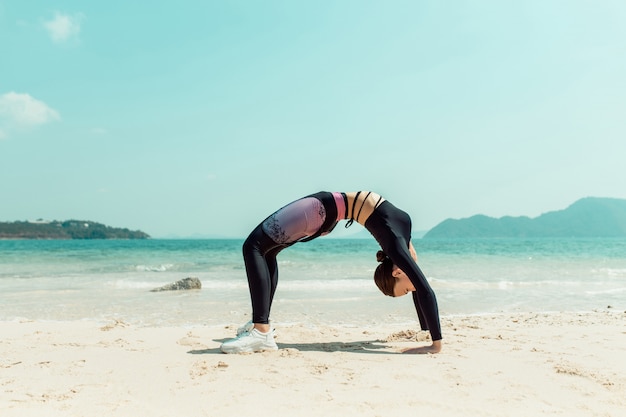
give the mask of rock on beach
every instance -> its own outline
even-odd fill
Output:
[[[170,284],[150,290],[152,292],[168,291],[185,290],[190,290],[201,289],[201,281],[196,277],[188,277]]]

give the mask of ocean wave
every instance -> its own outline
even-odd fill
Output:
[[[214,290],[247,290],[248,286],[247,281],[243,280],[201,280],[202,286],[203,289]]]
[[[368,288],[374,286],[373,280],[360,280],[356,279],[350,280],[340,280],[285,280],[279,281],[278,286],[279,290],[292,291],[306,291],[335,290],[357,289]],[[207,289],[248,290],[248,283],[244,280],[209,280],[202,282],[202,287]]]
[[[606,286],[610,286],[611,282],[594,281],[594,282],[570,280],[547,280],[527,281],[501,280],[487,281],[481,280],[469,281],[446,280],[434,278],[428,278],[429,282],[435,291],[452,291],[456,290],[471,291],[491,291],[495,290],[505,291],[519,289],[545,288],[548,290],[552,288],[579,288],[592,285],[597,288]],[[280,291],[348,291],[353,290],[360,291],[376,288],[372,279],[327,279],[293,280],[279,280],[278,287]],[[207,290],[224,291],[248,291],[248,285],[247,280],[235,279],[209,279],[200,277],[202,288]],[[110,286],[117,289],[153,289],[181,279],[173,276],[170,281],[136,281],[125,279],[116,280],[111,282]],[[614,292],[619,291],[626,291],[625,289],[588,291],[587,294],[600,294],[604,291]]]
[[[118,281],[111,282],[109,285],[116,289],[151,289],[163,286],[168,284],[168,282],[162,282],[156,283],[154,282],[140,281],[116,280]]]
[[[586,291],[586,294],[591,295],[599,295],[612,294],[616,294],[625,293],[626,291],[626,287],[621,287],[623,288],[615,288],[602,290],[592,291]]]
[[[601,268],[597,269],[593,269],[592,272],[601,274],[613,278],[617,278],[626,277],[626,268]]]
[[[434,289],[467,289],[471,290],[492,289],[499,289],[503,290],[517,288],[540,287],[578,287],[584,285],[588,285],[589,282],[568,280],[537,280],[533,281],[529,280],[524,281],[504,280],[484,281],[486,280],[466,281],[448,280],[433,278],[429,280]]]
[[[372,280],[350,279],[351,280],[341,279],[333,279],[331,280],[292,280],[279,283],[279,285],[282,289],[289,290],[306,290],[345,289],[354,289],[369,288],[375,285]]]
[[[174,268],[174,264],[162,264],[157,266],[147,265],[137,265],[135,266],[135,270],[141,272],[164,272],[170,270]]]

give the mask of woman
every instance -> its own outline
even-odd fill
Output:
[[[441,349],[441,331],[436,296],[416,262],[417,257],[410,241],[411,223],[410,216],[376,193],[364,191],[346,193],[332,192],[319,192],[292,202],[271,215],[255,228],[244,243],[243,252],[252,303],[252,320],[237,331],[238,338],[223,342],[221,349],[224,353],[238,353],[277,349],[269,322],[269,315],[278,280],[277,256],[280,251],[298,242],[308,241],[331,232],[340,220],[348,220],[347,227],[356,221],[365,227],[374,237],[382,248],[377,254],[377,259],[380,263],[376,269],[374,279],[379,289],[386,295],[396,297],[412,292],[414,302],[422,330],[430,330],[432,345],[404,351],[408,353],[438,353]]]

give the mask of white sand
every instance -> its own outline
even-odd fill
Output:
[[[626,416],[626,312],[597,312],[587,313],[529,314],[443,318],[444,350],[438,355],[415,355],[397,354],[403,349],[426,344],[424,333],[401,327],[367,329],[277,325],[279,352],[227,356],[219,352],[219,342],[233,335],[236,327],[139,327],[122,322],[99,323],[87,321],[57,322],[0,322],[0,416],[131,416],[393,416],[416,415],[457,416]],[[394,333],[404,332],[415,341]]]

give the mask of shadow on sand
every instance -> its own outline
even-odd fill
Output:
[[[341,352],[364,353],[387,354],[397,354],[397,351],[390,350],[390,346],[381,343],[378,339],[371,341],[337,342],[292,343],[277,343],[279,350],[284,349],[288,349],[306,352],[308,351],[323,352]],[[223,354],[219,348],[213,348],[211,349],[206,349],[192,350],[186,353],[193,354]],[[215,342],[222,343],[228,339],[214,339]]]

